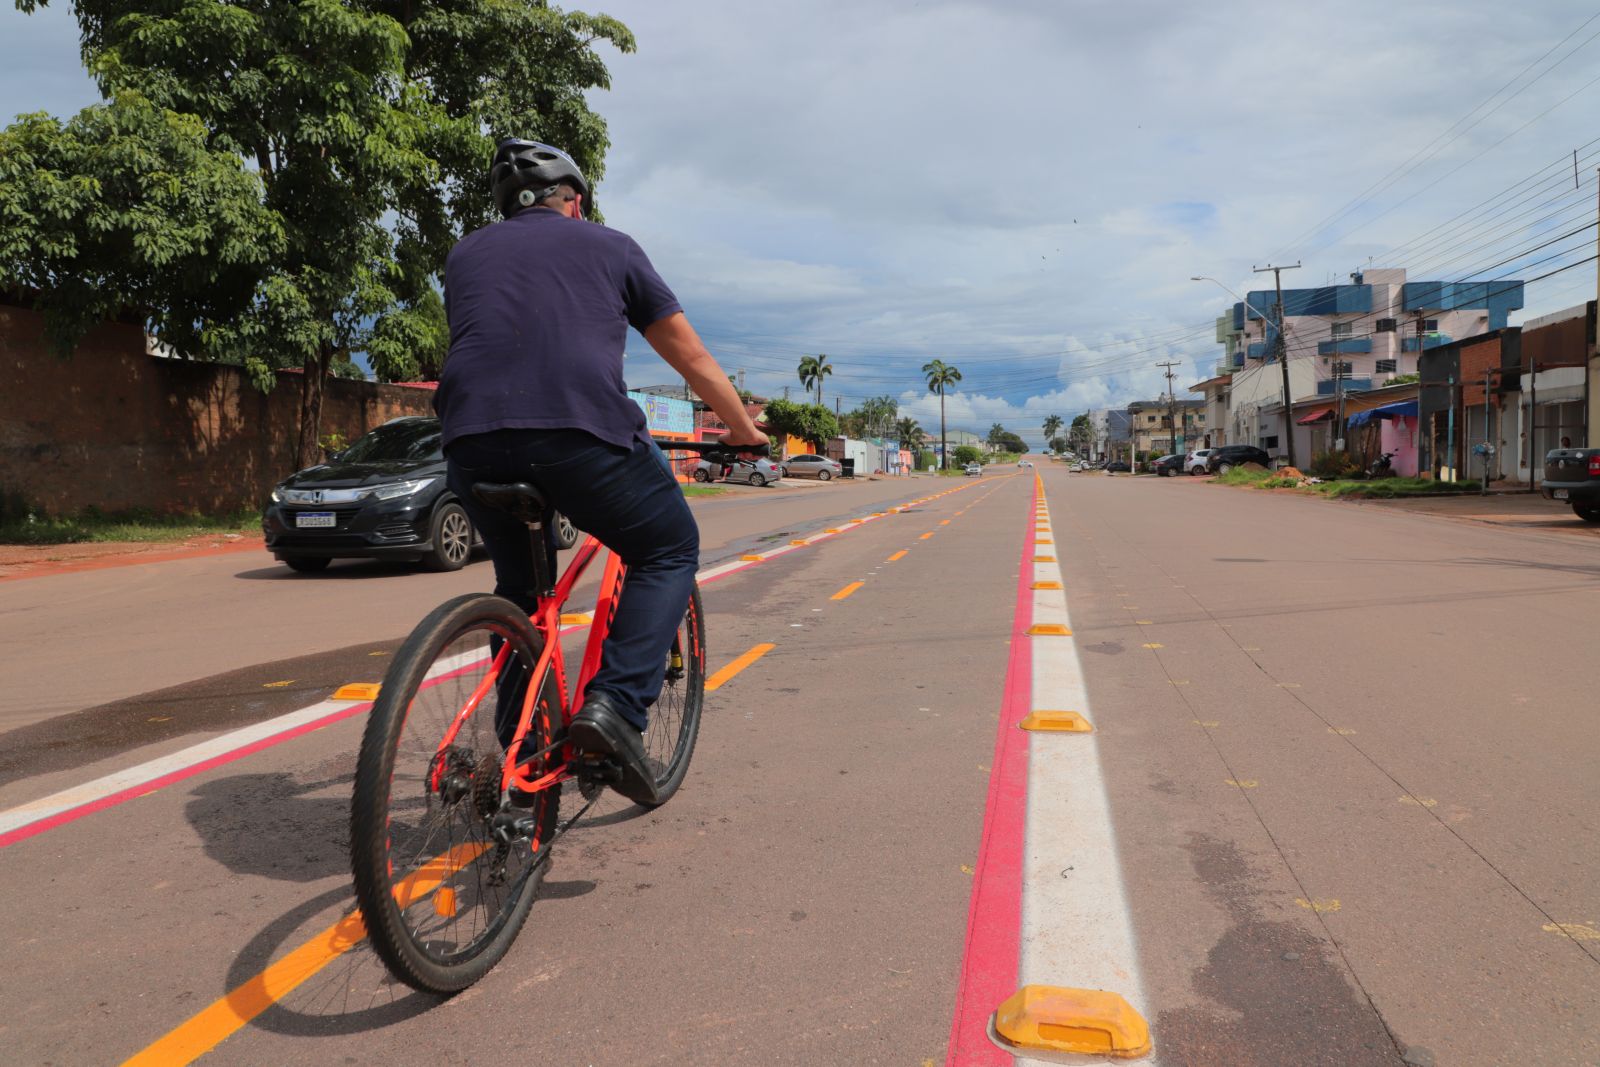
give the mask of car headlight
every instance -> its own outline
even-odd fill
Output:
[[[270,493],[270,498],[273,503],[281,503],[283,499],[279,491],[279,487],[274,487]]]
[[[383,501],[397,499],[414,495],[435,482],[436,478],[429,478],[388,484],[377,487],[367,494],[370,499]]]

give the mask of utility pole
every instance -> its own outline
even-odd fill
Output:
[[[1169,441],[1173,454],[1183,455],[1182,447],[1179,443],[1179,433],[1175,413],[1175,397],[1173,385],[1174,374],[1171,368],[1182,365],[1181,362],[1167,361],[1156,365],[1162,367],[1168,382],[1168,409],[1169,425],[1172,435]]]
[[[1251,268],[1257,273],[1272,271],[1275,276],[1276,299],[1275,312],[1277,331],[1275,346],[1282,370],[1284,432],[1287,457],[1289,466],[1296,466],[1293,435],[1292,402],[1284,321],[1285,317],[1281,284],[1281,271],[1285,269],[1297,269],[1302,265],[1298,262],[1292,265],[1274,266],[1270,265],[1260,268]]]

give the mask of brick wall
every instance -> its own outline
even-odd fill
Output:
[[[301,377],[283,372],[271,393],[257,391],[239,368],[148,356],[138,327],[109,323],[93,331],[70,358],[54,356],[43,339],[41,316],[26,308],[0,304],[0,491],[19,493],[31,505],[55,514],[70,514],[92,505],[108,512],[138,507],[160,512],[222,512],[260,506],[271,487],[294,469]],[[396,416],[431,413],[431,391],[366,382],[328,381],[320,433],[340,432],[350,440]]]

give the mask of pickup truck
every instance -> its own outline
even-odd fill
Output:
[[[1600,523],[1600,449],[1581,449],[1566,448],[1549,451],[1545,457],[1544,478],[1541,489],[1542,495],[1547,499],[1568,503],[1579,518],[1588,523]]]

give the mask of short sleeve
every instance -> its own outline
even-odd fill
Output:
[[[630,325],[641,333],[652,324],[682,310],[674,294],[656,271],[641,247],[629,237],[626,245],[624,273],[624,294],[627,318]]]

